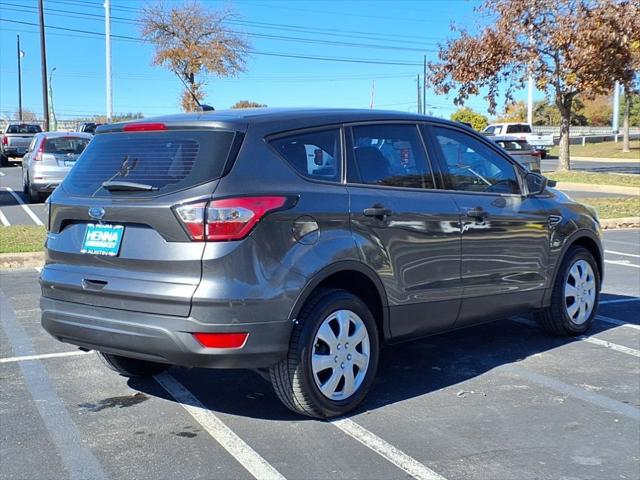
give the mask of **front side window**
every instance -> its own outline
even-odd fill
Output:
[[[447,168],[451,188],[464,191],[502,193],[519,194],[520,189],[516,172],[514,166],[507,160],[486,145],[470,135],[460,131],[441,127],[433,127],[433,131]]]
[[[435,188],[433,177],[416,125],[370,125],[353,127],[353,155],[355,172],[349,172],[349,182],[388,186],[415,188]]]
[[[275,139],[270,141],[271,146],[296,170],[303,175],[309,178],[321,180],[340,181],[341,165],[341,151],[340,130],[336,128],[328,130],[297,133],[292,135]]]

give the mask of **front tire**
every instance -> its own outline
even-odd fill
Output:
[[[311,417],[328,418],[343,415],[357,407],[365,397],[372,384],[377,367],[379,352],[378,334],[375,320],[369,309],[360,298],[345,290],[331,289],[321,289],[306,302],[294,326],[287,358],[270,368],[270,378],[277,396],[291,411]]]
[[[539,325],[547,332],[556,336],[574,336],[584,334],[591,326],[597,311],[600,292],[600,277],[597,264],[590,251],[582,247],[572,247],[565,256],[557,274],[549,307],[536,314],[536,319]]]
[[[148,377],[162,372],[171,366],[170,365],[162,363],[136,359],[102,352],[98,352],[99,357],[107,367],[121,375],[127,377]]]

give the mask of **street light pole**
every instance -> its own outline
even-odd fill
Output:
[[[612,133],[618,133],[619,129],[619,104],[620,84],[617,80],[615,83],[613,95],[613,106],[612,129]]]
[[[105,12],[105,30],[106,64],[106,119],[109,124],[112,120],[112,87],[111,83],[112,79],[111,70],[111,54],[110,31],[110,0],[105,0],[104,4]]]
[[[22,97],[22,78],[21,65],[21,61],[23,54],[20,48],[20,37],[21,36],[17,35],[17,51],[18,73],[18,89],[19,121],[22,122],[23,120]]]
[[[44,19],[44,11],[43,0],[38,0],[39,16],[40,39],[41,55],[41,66],[43,105],[44,128],[45,132],[49,130],[49,118],[48,97],[47,74],[46,49]]]

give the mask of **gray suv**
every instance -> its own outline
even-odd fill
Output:
[[[544,177],[525,170],[497,145],[459,123],[405,113],[351,110],[265,110],[193,113],[100,127],[68,176],[51,196],[45,267],[41,274],[43,327],[56,339],[99,352],[108,366],[125,376],[154,375],[171,366],[257,369],[270,378],[278,396],[290,410],[314,417],[332,417],[351,411],[363,400],[374,379],[381,346],[533,311],[542,328],[555,335],[580,335],[590,327],[595,316],[604,266],[597,214],[550,187]]]

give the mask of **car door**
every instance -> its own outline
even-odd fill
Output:
[[[346,129],[347,147],[347,186],[350,196],[351,228],[362,260],[377,272],[384,285],[388,299],[392,334],[394,338],[419,335],[451,328],[456,320],[462,292],[460,281],[460,221],[458,209],[450,194],[436,189],[435,179],[417,124],[380,124],[355,125]]]
[[[444,181],[460,211],[462,221],[461,272],[463,287],[463,298],[457,325],[476,323],[539,307],[547,281],[548,247],[549,243],[548,218],[539,199],[522,195],[521,177],[524,173],[505,155],[480,136],[451,126],[433,125],[424,127],[429,133],[429,144],[434,156],[438,158]]]

